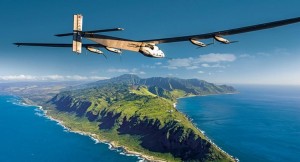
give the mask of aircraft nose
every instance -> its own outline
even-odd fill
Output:
[[[165,56],[164,52],[160,50],[161,57],[165,57]]]

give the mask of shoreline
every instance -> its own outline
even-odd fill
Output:
[[[108,145],[108,149],[117,151],[120,155],[127,156],[136,156],[138,159],[138,161],[149,161],[160,162],[164,162],[163,160],[157,159],[151,156],[149,156],[142,154],[138,152],[132,151],[126,147],[117,145],[114,141],[109,141],[101,139],[98,135],[92,133],[80,131],[76,131],[64,125],[64,122],[55,118],[50,115],[49,115],[47,110],[43,109],[43,106],[38,105],[32,101],[27,98],[20,97],[15,95],[9,95],[17,99],[18,102],[12,102],[12,104],[18,105],[26,107],[33,107],[37,109],[43,113],[42,115],[38,115],[40,116],[50,120],[56,122],[56,124],[62,127],[64,131],[81,135],[89,137],[97,144],[99,143]]]
[[[219,95],[231,95],[238,94],[241,92],[237,92],[233,93],[228,93],[214,94],[199,95],[193,95],[181,97],[176,98],[176,100],[181,99],[187,98],[198,97],[212,96]]]
[[[46,113],[49,111],[43,109],[43,107],[42,106],[34,105],[30,105],[26,103],[23,102],[24,105],[32,106],[36,107],[43,112],[45,118],[46,118],[57,123],[57,125],[62,126],[65,131],[78,134],[81,135],[90,137],[94,142],[95,140],[95,144],[97,144],[99,143],[108,145],[108,149],[119,152],[120,155],[129,156],[136,156],[138,159],[138,161],[146,161],[161,162],[165,162],[164,160],[158,159],[154,157],[146,155],[143,154],[138,152],[132,151],[126,147],[124,146],[120,146],[113,141],[109,141],[101,139],[98,135],[92,133],[80,131],[76,131],[64,125],[64,122],[53,117]]]
[[[95,140],[95,144],[100,143],[108,145],[108,149],[113,150],[115,150],[121,154],[119,155],[128,156],[136,156],[138,159],[138,161],[165,162],[164,160],[151,156],[145,155],[139,152],[132,151],[127,147],[118,145],[113,141],[109,141],[99,138],[99,136],[95,134],[87,132],[79,131],[72,130],[72,129],[64,125],[64,122],[55,118],[50,115],[49,115],[47,110],[43,109],[43,106],[38,105],[38,104],[31,100],[25,97],[18,96],[14,95],[9,95],[17,99],[18,103],[16,102],[11,102],[14,104],[23,106],[28,107],[34,107],[41,111],[42,111],[43,115],[40,115],[43,117],[52,121],[56,122],[57,125],[62,126],[64,130],[69,132],[74,133],[81,135],[90,137],[94,142]]]
[[[109,149],[111,150],[115,150],[121,154],[121,155],[130,156],[135,156],[137,157],[139,161],[146,161],[161,162],[165,162],[165,160],[159,159],[152,156],[145,155],[139,152],[132,151],[127,147],[116,144],[116,142],[112,141],[108,141],[104,139],[99,138],[99,136],[95,134],[87,132],[79,131],[72,130],[72,129],[64,125],[64,122],[55,118],[50,115],[49,115],[47,110],[44,110],[42,106],[36,105],[36,103],[32,101],[27,98],[24,98],[20,97],[20,103],[25,106],[33,106],[37,108],[43,112],[43,117],[55,122],[66,130],[66,131],[86,136],[90,137],[94,142],[95,140],[95,144],[100,143],[107,144]],[[197,127],[198,126],[194,123],[193,123],[191,118],[186,115],[188,114],[182,113],[180,110],[180,114],[181,113],[188,118],[188,119],[192,124],[198,130],[207,138],[209,142],[222,152],[226,154],[232,158],[237,162],[239,162],[239,159],[231,155],[222,149],[214,143],[211,139],[206,136],[204,131]],[[227,94],[225,95],[232,94],[237,94],[238,92],[236,93],[232,93],[216,94],[200,95],[181,97],[177,98],[176,100],[183,98],[196,97],[215,95],[222,95]],[[174,104],[173,102],[173,106],[178,112],[179,110],[175,107],[177,107],[177,100]]]
[[[206,132],[202,130],[197,126],[198,125],[194,123],[192,118],[191,118],[186,114],[182,112],[176,108],[177,106],[177,102],[175,102],[174,104],[173,102],[173,107],[187,118],[195,128],[203,134],[211,144],[212,144],[218,149],[225,154],[226,154],[232,158],[237,162],[239,162],[239,159],[238,158],[231,155],[225,151],[210,139],[205,133]],[[190,96],[178,98],[175,100],[183,98],[198,97],[200,96],[198,95],[199,96],[194,95],[196,96]],[[226,95],[231,94],[238,94],[236,93],[226,93]],[[209,95],[201,95],[200,97],[201,97],[204,96],[211,96]],[[217,94],[211,94],[214,95],[219,95]]]

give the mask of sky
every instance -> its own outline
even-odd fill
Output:
[[[84,49],[81,55],[77,55],[69,48],[17,47],[11,43],[17,42],[72,43],[72,37],[57,38],[54,34],[73,32],[73,14],[83,14],[83,30],[90,30],[122,27],[124,31],[104,33],[108,35],[135,40],[142,40],[199,34],[257,24],[296,17],[300,16],[300,1],[296,0],[285,1],[281,0],[201,0],[154,0],[150,1],[130,0],[125,1],[117,0],[96,0],[92,1],[76,0],[69,1],[53,0],[0,0],[1,33],[0,44],[0,82],[23,81],[53,81],[76,80],[88,81],[105,79],[125,74],[136,74],[142,78],[146,78],[154,76],[203,79],[210,82],[224,84],[275,84],[300,85],[300,42],[299,37],[300,23],[272,29],[234,35],[226,37],[227,39],[240,42],[227,45],[217,43],[204,48],[199,48],[187,41],[174,43],[158,44],[159,48],[164,51],[168,58],[162,59],[149,58],[134,52],[126,51],[120,56],[102,49],[106,54],[108,58],[88,52]],[[206,43],[210,43],[213,39],[201,40]],[[93,43],[85,39],[83,43]]]

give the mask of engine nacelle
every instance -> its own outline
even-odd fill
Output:
[[[206,44],[195,39],[190,39],[190,42],[195,45],[202,47],[206,47],[207,45]]]
[[[214,36],[214,39],[222,43],[227,44],[232,43],[230,41],[220,36]]]
[[[91,52],[98,54],[103,54],[103,52],[98,49],[94,47],[88,46],[86,49]]]
[[[118,53],[116,54],[121,54],[123,52],[119,49],[118,49],[110,47],[106,47],[107,50],[111,52]]]

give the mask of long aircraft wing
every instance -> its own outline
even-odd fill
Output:
[[[82,44],[82,47],[86,47],[85,48],[90,46],[93,47],[108,47],[121,49],[138,52],[142,43],[142,42],[127,41],[121,40],[111,39],[93,38],[87,38],[100,44]],[[31,46],[50,47],[68,47],[72,48],[73,46],[73,44],[65,44],[47,43],[14,43],[15,45],[20,46]]]
[[[226,30],[208,33],[196,35],[185,36],[168,38],[157,39],[147,40],[143,40],[140,42],[149,42],[157,44],[163,43],[167,43],[184,41],[188,41],[191,39],[205,39],[212,38],[215,36],[222,36],[238,34],[243,33],[260,30],[272,28],[300,22],[300,17],[296,17],[296,18],[287,19],[283,20],[266,23],[249,26],[237,28]]]
[[[71,47],[74,45],[70,44],[64,44],[48,43],[14,43],[15,45],[20,46],[34,46],[49,47]],[[97,47],[104,47],[103,45],[97,44],[82,44],[83,47],[90,47],[88,46]]]

